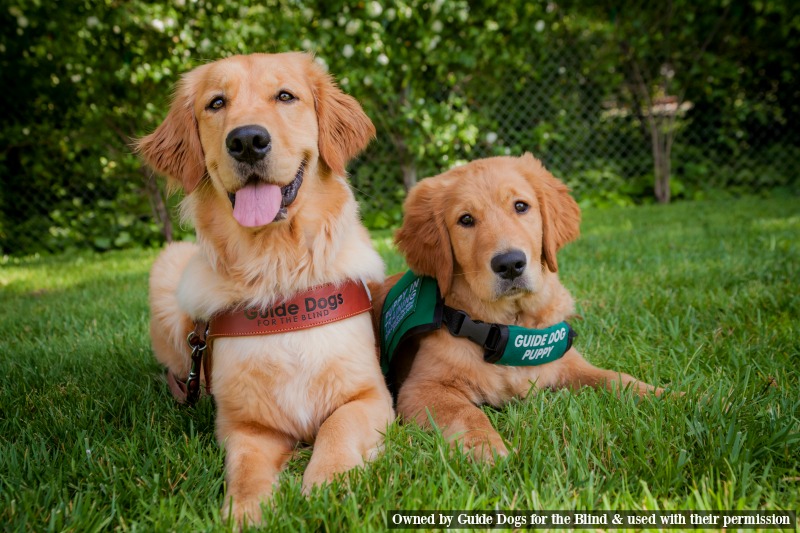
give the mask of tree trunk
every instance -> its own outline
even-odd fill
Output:
[[[661,146],[662,150],[661,163],[661,172],[662,186],[661,184],[662,194],[658,201],[664,204],[669,203],[671,199],[671,156],[669,147],[671,143],[672,132],[662,133],[662,139],[663,143]]]
[[[650,93],[650,84],[646,83],[638,65],[634,60],[631,64],[631,73],[634,77],[627,82],[636,106],[641,109],[642,102],[646,105],[646,112],[641,113],[646,119],[651,142],[651,151],[653,158],[654,180],[654,194],[658,202],[664,204],[669,203],[670,198],[671,148],[675,133],[675,120],[679,111],[682,98],[677,98],[675,102],[676,107],[672,115],[669,115],[669,109],[665,108],[668,114],[666,119],[656,114],[655,102]],[[663,91],[667,93],[666,83]]]
[[[406,193],[417,183],[417,167],[416,162],[412,154],[410,154],[404,139],[399,135],[393,137],[393,142],[397,152],[403,177],[403,183]]]
[[[671,163],[670,158],[671,138],[672,132],[664,130],[658,118],[651,117],[650,123],[651,148],[654,165],[654,194],[658,202],[662,204],[666,204],[670,202],[670,183]]]
[[[168,210],[164,201],[164,196],[157,182],[156,177],[152,172],[148,172],[144,167],[140,167],[140,173],[142,174],[149,199],[154,218],[159,226],[166,243],[173,242],[173,230],[171,221]]]
[[[414,161],[407,161],[403,163],[402,162],[401,167],[403,175],[403,183],[406,191],[409,191],[417,182],[417,170],[416,165]]]
[[[417,164],[414,156],[409,150],[404,137],[400,132],[392,136],[392,140],[398,155],[398,158],[403,176],[403,183],[406,193],[417,183]],[[406,85],[400,93],[399,106],[402,109],[410,99],[411,91],[411,85]]]

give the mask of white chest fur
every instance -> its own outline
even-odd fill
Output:
[[[371,387],[382,379],[375,351],[369,313],[364,313],[344,320],[300,331],[270,335],[216,339],[213,344],[213,362],[212,385],[218,406],[223,410],[235,413],[238,420],[249,420],[268,427],[281,427],[297,439],[310,441],[322,422],[337,408],[349,401],[365,388]]]

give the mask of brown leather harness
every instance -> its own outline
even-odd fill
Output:
[[[267,335],[295,331],[323,325],[348,318],[371,310],[371,302],[369,293],[362,281],[349,280],[341,284],[325,284],[306,290],[280,303],[267,308],[234,308],[217,313],[208,321],[195,321],[193,330],[188,334],[187,342],[192,351],[190,371],[186,380],[180,380],[172,371],[168,372],[168,380],[171,393],[182,403],[195,404],[201,393],[201,370],[205,378],[205,393],[211,395],[211,371],[212,367],[211,342],[215,337],[233,337]]]

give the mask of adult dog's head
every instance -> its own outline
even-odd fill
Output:
[[[374,127],[356,100],[340,91],[329,76],[315,63],[310,55],[302,53],[238,55],[198,67],[183,76],[179,84],[168,116],[155,132],[140,140],[138,149],[152,167],[176,180],[188,194],[198,189],[215,197],[215,204],[225,203],[228,214],[242,227],[260,229],[292,218],[292,211],[299,208],[305,188],[318,186],[309,182],[344,175],[346,163],[366,146],[375,133]]]
[[[566,243],[577,238],[579,233],[580,211],[565,185],[550,174],[537,159],[527,153],[521,157],[496,157],[474,161],[435,177],[423,180],[411,190],[405,204],[404,223],[396,235],[397,244],[414,273],[435,277],[444,296],[450,291],[455,276],[463,276],[472,294],[486,302],[533,293],[542,288],[547,271],[557,272],[556,252]]]

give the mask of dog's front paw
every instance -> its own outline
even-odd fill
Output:
[[[262,500],[258,498],[227,498],[226,502],[221,511],[222,518],[226,523],[231,517],[239,530],[246,526],[260,526],[263,522],[263,517],[261,505]]]
[[[678,391],[667,388],[655,387],[653,391],[652,391],[655,396],[659,398],[678,398],[682,397],[686,395],[686,393],[682,391]]]
[[[357,454],[353,453],[351,454],[343,454],[339,459],[334,461],[328,460],[319,460],[315,461],[313,456],[303,476],[302,490],[304,495],[308,496],[314,487],[324,485],[333,481],[335,477],[343,474],[351,469],[363,464],[363,458]]]
[[[481,431],[470,431],[460,436],[457,440],[452,441],[452,445],[462,447],[463,451],[471,456],[474,460],[484,462],[488,464],[494,464],[497,457],[502,458],[508,456],[509,452],[505,444],[499,434],[495,432],[489,433]]]
[[[341,470],[332,467],[327,469],[315,469],[313,470],[309,467],[303,475],[302,488],[302,494],[308,498],[315,487],[320,487],[332,481],[335,476],[341,472]]]

